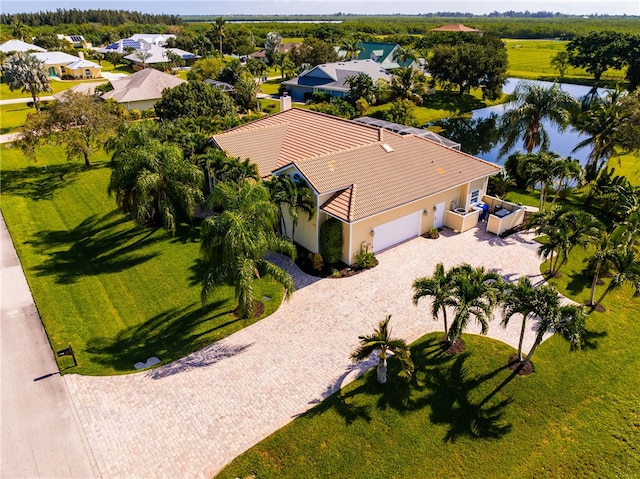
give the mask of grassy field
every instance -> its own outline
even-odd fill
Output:
[[[28,107],[26,103],[20,103],[18,104],[0,105],[0,134],[5,134],[14,132],[23,126],[28,114],[37,111],[32,107]]]
[[[199,279],[203,268],[199,258],[198,228],[181,227],[174,239],[161,230],[137,227],[117,210],[114,200],[105,193],[111,169],[104,154],[93,159],[95,166],[86,171],[80,163],[67,163],[61,150],[53,147],[41,149],[36,163],[26,159],[15,149],[8,149],[3,145],[1,153],[2,210],[54,351],[73,345],[80,366],[65,371],[93,375],[107,375],[134,371],[134,363],[157,355],[163,363],[178,359],[250,324],[235,317],[231,288],[221,290],[204,309],[201,304]],[[265,316],[277,309],[282,299],[282,288],[268,279],[262,279],[256,290],[256,298],[271,297],[265,303]],[[58,359],[62,370],[73,364],[68,357]]]
[[[588,319],[585,349],[573,353],[560,337],[553,337],[540,346],[534,357],[536,372],[528,377],[515,377],[505,365],[512,348],[502,343],[478,336],[464,335],[468,351],[456,357],[443,356],[436,344],[442,333],[426,335],[410,347],[416,364],[416,374],[410,382],[392,375],[399,372],[399,366],[392,360],[389,365],[392,376],[384,387],[376,383],[374,370],[369,372],[237,458],[216,477],[222,479],[255,477],[304,478],[344,477],[361,478],[408,478],[472,477],[481,479],[587,477],[632,479],[637,476],[640,459],[640,374],[640,350],[635,345],[635,339],[640,337],[640,300],[632,298],[632,287],[626,286],[609,294],[604,303],[607,312],[591,314]],[[588,251],[578,246],[561,270],[562,276],[550,281],[558,290],[581,304],[589,297],[590,278],[585,270]],[[621,171],[634,171],[638,163],[627,157],[622,159]],[[515,195],[525,203],[537,204],[537,193]],[[598,287],[597,298],[605,290],[606,284]],[[634,176],[632,182],[640,185],[640,177]],[[548,264],[541,264],[541,272],[548,268]]]
[[[50,83],[52,91],[40,96],[45,96],[52,95],[61,91],[72,87],[79,84],[88,83],[96,83],[98,84],[103,83],[107,80],[103,79],[99,80],[94,79],[92,80],[80,80],[76,81],[66,80],[52,80]],[[11,91],[7,83],[0,83],[0,100],[4,100],[20,98],[31,98],[30,93],[22,93],[21,89]]]

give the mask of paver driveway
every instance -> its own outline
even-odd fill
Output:
[[[431,274],[440,259],[448,267],[464,262],[494,270],[511,280],[526,274],[535,284],[541,280],[535,244],[529,235],[515,235],[503,240],[478,228],[459,235],[445,235],[436,240],[418,238],[378,255],[379,267],[350,278],[315,281],[298,271],[295,276],[299,288],[292,299],[271,316],[180,361],[149,371],[125,376],[107,377],[64,375],[103,478],[185,478],[210,477],[236,456],[359,375],[369,364],[353,366],[347,358],[358,342],[358,335],[368,333],[387,314],[392,314],[394,334],[411,342],[428,332],[440,329],[442,324],[429,320],[429,301],[413,307],[411,284],[415,278]],[[494,320],[488,335],[517,346],[519,322],[513,322],[510,330],[504,330]],[[525,342],[525,349],[532,344],[534,331],[529,330]]]

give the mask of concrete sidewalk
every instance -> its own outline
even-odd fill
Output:
[[[5,478],[87,478],[100,477],[83,432],[64,380],[59,374],[57,365],[3,217],[0,214],[0,274],[1,296],[0,323],[0,388],[1,408],[0,477]]]

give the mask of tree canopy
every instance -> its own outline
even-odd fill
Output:
[[[27,52],[16,52],[5,60],[3,64],[3,78],[9,85],[10,90],[22,89],[22,92],[27,92],[31,94],[35,108],[39,111],[39,97],[41,93],[53,91],[50,86],[50,81],[43,62]]]
[[[154,107],[156,114],[162,119],[167,119],[171,120],[183,117],[217,116],[221,118],[225,117],[233,119],[238,118],[232,99],[218,88],[200,81],[190,81],[173,88],[164,90],[162,98]]]

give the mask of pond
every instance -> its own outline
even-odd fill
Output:
[[[509,104],[503,104],[472,111],[472,118],[455,118],[440,120],[429,125],[442,127],[442,135],[461,144],[461,150],[465,152],[494,163],[503,164],[507,156],[511,153],[523,149],[521,140],[507,155],[500,157],[499,153],[502,143],[498,141],[496,122],[503,113],[509,108]],[[569,156],[580,161],[583,166],[586,162],[589,148],[585,148],[572,153],[573,148],[585,137],[571,126],[562,132],[545,120],[543,124],[550,137],[550,149],[565,157]],[[561,89],[568,92],[575,98],[580,99],[591,91],[591,87],[571,84],[560,84]],[[518,83],[524,81],[547,87],[553,86],[553,82],[534,81],[509,78],[503,89],[504,93],[512,93]],[[601,96],[605,90],[599,88],[598,92]]]

